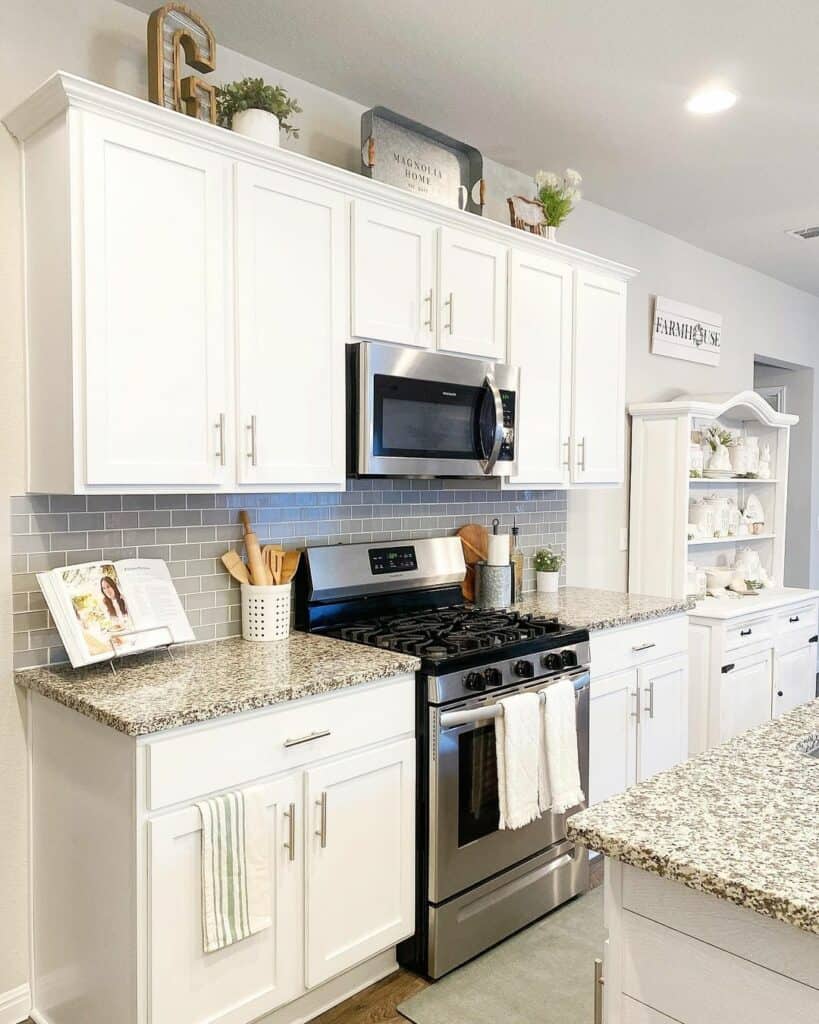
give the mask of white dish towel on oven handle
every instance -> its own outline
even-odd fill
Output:
[[[500,699],[502,714],[495,718],[495,732],[499,810],[499,829],[516,829],[525,826],[540,816],[539,800],[540,722],[543,714],[537,693],[523,693]]]
[[[539,805],[541,813],[561,814],[584,801],[585,797],[581,786],[577,737],[575,693],[572,679],[565,678],[549,686],[545,691],[544,709],[540,716],[541,734],[539,768]]]

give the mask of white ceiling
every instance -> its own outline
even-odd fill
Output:
[[[191,0],[225,45],[368,106],[382,104],[475,145],[488,157],[530,173],[540,167],[558,170],[568,165],[582,170],[586,198],[819,295],[819,243],[785,236],[786,229],[819,224],[819,2],[814,0],[631,0],[503,0],[403,0]],[[708,118],[686,113],[684,101],[698,86],[717,78],[741,95],[734,110]],[[160,0],[127,0],[134,7],[150,12]]]

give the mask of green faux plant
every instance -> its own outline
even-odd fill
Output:
[[[558,572],[564,563],[565,559],[561,553],[556,552],[549,548],[545,548],[537,551],[534,557],[534,567],[537,572]]]
[[[258,109],[274,114],[279,120],[281,129],[289,136],[299,137],[299,130],[287,121],[294,114],[302,113],[302,109],[296,100],[291,98],[283,88],[266,84],[262,78],[247,77],[242,80],[224,84],[218,87],[216,93],[217,101],[218,123],[224,127],[231,128],[234,114],[250,109]]]
[[[540,170],[534,178],[537,189],[537,200],[543,208],[546,224],[556,228],[567,218],[582,197],[580,186],[583,178],[577,171],[567,168],[562,179],[556,173]]]

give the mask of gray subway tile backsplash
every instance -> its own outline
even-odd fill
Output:
[[[14,646],[17,669],[66,661],[66,656],[40,593],[34,573],[82,561],[139,557],[165,558],[197,638],[203,641],[241,633],[239,586],[226,574],[219,557],[227,548],[242,549],[238,510],[249,508],[261,543],[281,543],[285,548],[425,537],[451,533],[470,521],[489,526],[495,516],[507,532],[516,518],[526,559],[524,590],[535,589],[531,555],[545,544],[566,551],[566,494],[559,492],[489,490],[478,480],[350,480],[344,493],[117,495],[88,496],[34,495],[11,498]]]

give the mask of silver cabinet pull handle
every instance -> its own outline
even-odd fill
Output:
[[[654,648],[657,644],[654,642],[647,642],[640,645],[633,646],[631,650],[635,653],[638,653]]]
[[[219,437],[219,445],[216,454],[221,466],[226,466],[225,436],[225,426],[226,418],[224,413],[220,413],[216,426]]]
[[[594,1024],[603,1024],[603,988],[605,981],[603,974],[603,963],[601,959],[597,958],[594,962],[594,1009],[593,1018]]]
[[[317,740],[321,738],[325,738],[331,735],[331,729],[320,730],[297,738],[289,738],[284,741],[284,747],[289,748]]]
[[[562,461],[562,466],[569,469],[570,463],[571,441],[570,435],[561,445],[566,448],[566,455],[565,460]]]
[[[428,294],[425,298],[423,302],[428,303],[429,311],[428,319],[424,320],[424,324],[432,333],[433,329],[433,289],[430,289]]]
[[[648,693],[649,696],[648,705],[645,709],[648,713],[650,719],[654,719],[654,688],[655,684],[652,680],[649,684]]]
[[[587,447],[587,440],[585,436],[581,438],[578,444],[578,448],[580,453],[578,460],[578,466],[582,471],[586,471]]]
[[[320,845],[323,850],[327,845],[327,791],[321,793],[321,798],[315,802],[320,809],[320,826],[319,830],[315,831],[315,835],[320,837]]]
[[[640,689],[639,685],[635,690],[633,695],[635,699],[635,710],[631,712],[631,716],[636,718],[637,725],[639,725],[641,721],[641,708]]]
[[[290,803],[289,810],[284,812],[284,816],[288,818],[288,830],[289,828],[288,842],[284,843],[284,848],[289,851],[289,860],[294,862],[296,854],[295,850],[296,832],[296,816],[295,812],[296,808],[294,803]]]
[[[449,298],[444,303],[445,306],[449,306],[449,320],[447,324],[445,324],[445,328],[451,336],[454,331],[454,297],[453,292],[449,292]]]
[[[250,450],[246,453],[251,462],[251,465],[255,467],[257,464],[257,417],[253,414],[246,429],[250,432]]]

